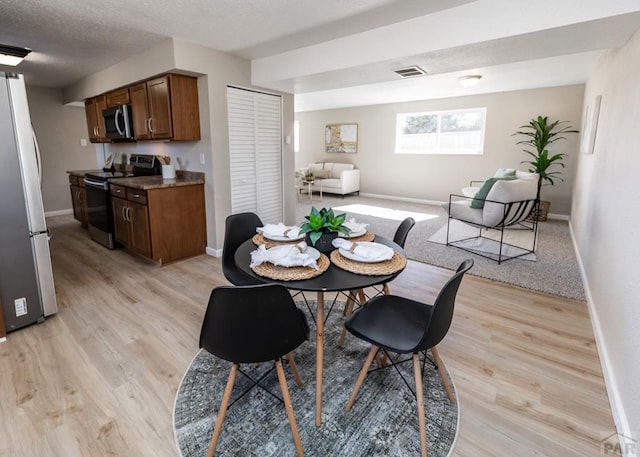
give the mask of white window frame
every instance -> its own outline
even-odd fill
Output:
[[[423,112],[403,113],[396,114],[396,133],[395,154],[415,154],[438,155],[484,155],[484,142],[486,122],[486,107],[480,108],[472,108],[453,110]],[[443,135],[440,131],[441,125],[441,120],[443,116],[458,113],[481,113],[482,117],[482,124],[480,133],[480,137],[475,143],[475,147],[469,148],[461,148],[457,146],[453,148],[446,148],[443,144]],[[402,129],[405,124],[405,119],[410,116],[423,116],[426,115],[433,115],[438,116],[437,127],[437,131],[431,139],[432,146],[425,145],[422,147],[417,146],[409,150],[406,146],[407,140],[405,137],[412,135],[402,133]],[[455,140],[458,145],[461,132],[456,134]]]

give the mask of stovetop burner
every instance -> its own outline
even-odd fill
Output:
[[[117,178],[133,176],[129,173],[123,172],[107,172],[101,171],[96,172],[86,173],[85,175],[87,178],[94,179],[97,181],[106,181],[111,178]]]

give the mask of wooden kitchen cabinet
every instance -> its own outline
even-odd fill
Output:
[[[130,96],[128,88],[124,88],[115,90],[106,94],[106,103],[107,107],[119,106],[120,105],[130,104]]]
[[[156,188],[146,190],[111,184],[112,205],[115,224],[115,238],[126,248],[156,262],[160,265],[204,253],[206,245],[206,228],[203,184]]]
[[[69,178],[72,203],[74,218],[80,222],[83,228],[88,228],[88,214],[86,198],[86,191],[83,179],[76,176],[69,175]]]
[[[149,218],[146,203],[138,203],[132,193],[131,199],[116,198],[114,195],[128,195],[131,189],[118,186],[111,185],[112,203],[114,222],[115,239],[126,248],[143,256],[151,258],[151,248],[150,239]],[[136,191],[134,195],[139,195],[141,191]]]
[[[135,85],[129,88],[134,128],[135,139],[139,140],[160,139],[168,139],[182,141],[190,141],[200,140],[200,130],[197,79],[193,77],[174,74],[170,74]]]
[[[105,94],[85,100],[85,111],[90,142],[95,143],[110,142],[106,137],[106,133],[102,111],[107,108],[107,103]]]

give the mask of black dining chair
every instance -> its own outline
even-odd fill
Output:
[[[213,289],[210,298],[202,326],[199,343],[201,348],[215,356],[232,363],[231,369],[221,403],[207,455],[213,457],[231,397],[236,376],[239,372],[251,380],[252,384],[248,390],[257,386],[284,402],[298,456],[303,457],[303,452],[281,359],[285,356],[298,384],[302,385],[296,366],[290,353],[309,338],[309,327],[304,313],[298,309],[287,289],[283,285],[267,284],[250,286],[224,286]],[[256,381],[240,369],[240,364],[256,363],[273,361],[275,366]],[[276,368],[283,399],[267,390],[259,381]],[[244,396],[245,390],[231,405]],[[247,420],[252,420],[248,414]]]
[[[424,400],[422,383],[423,377],[422,364],[429,360],[436,366],[450,401],[454,401],[453,393],[446,376],[442,361],[436,347],[446,335],[452,322],[456,295],[463,276],[473,265],[473,259],[468,259],[461,263],[456,272],[441,289],[436,299],[432,305],[394,295],[381,295],[369,300],[366,306],[359,309],[348,319],[345,325],[347,330],[356,337],[373,345],[358,376],[353,390],[346,405],[346,411],[350,410],[375,358],[379,351],[383,353],[384,365],[374,369],[388,368],[409,361],[413,361],[415,383],[419,426],[420,430],[422,456],[427,457],[427,447]],[[388,352],[399,354],[412,354],[411,358],[394,362]],[[429,349],[434,359],[429,359],[427,354]],[[422,362],[419,355],[423,356]]]
[[[223,274],[228,281],[234,285],[253,285],[262,283],[244,272],[237,267],[234,258],[237,248],[244,242],[253,237],[256,233],[256,228],[264,226],[261,220],[255,213],[248,212],[229,215],[226,219],[225,224],[225,236],[223,244],[222,263]]]
[[[415,220],[411,217],[406,217],[401,223],[396,230],[393,241],[403,249],[408,235],[415,224]],[[362,306],[365,304],[367,299],[363,289],[359,289],[354,291],[350,291],[343,311],[343,315],[349,317],[352,313],[357,298]],[[389,295],[390,290],[387,282],[382,285],[382,291],[374,286],[376,290],[375,294],[383,293]],[[346,329],[343,329],[339,342],[339,346],[343,347],[346,334]]]

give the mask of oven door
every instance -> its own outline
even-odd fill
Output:
[[[111,206],[111,201],[108,182],[95,181],[84,177],[86,195],[89,229],[90,234],[93,239],[110,248],[113,248],[113,218]]]

